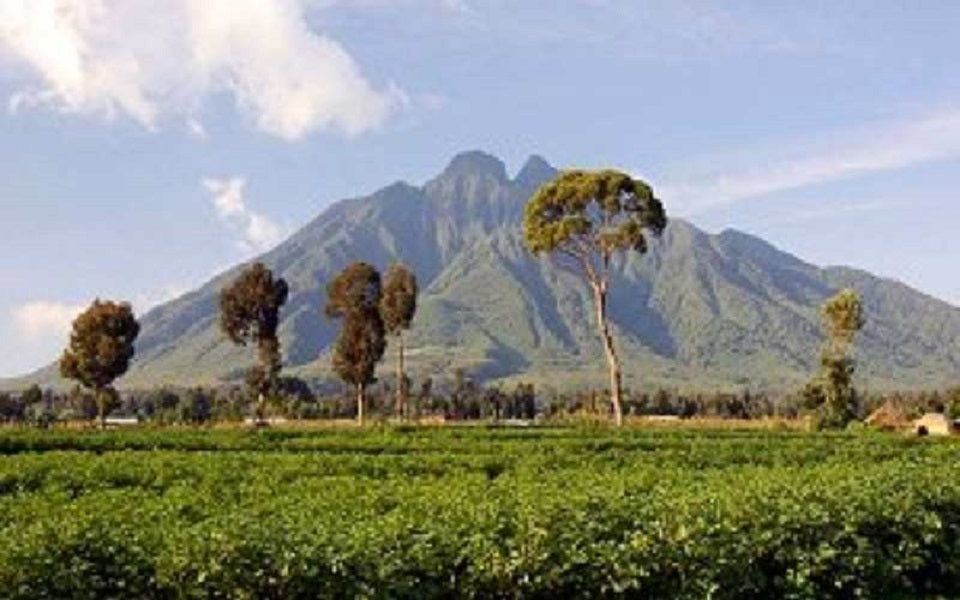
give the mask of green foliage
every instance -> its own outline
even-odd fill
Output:
[[[609,326],[607,308],[611,260],[616,253],[632,251],[642,254],[647,250],[646,231],[659,236],[666,227],[667,219],[662,203],[655,198],[649,185],[618,171],[608,170],[593,172],[576,170],[564,172],[538,189],[525,207],[523,228],[526,245],[531,252],[553,254],[561,265],[575,272],[589,283],[593,295],[599,328],[610,372],[611,401],[616,423],[622,424],[622,373]]]
[[[584,252],[599,254],[603,260],[609,260],[617,251],[632,250],[643,253],[647,246],[645,232],[651,231],[658,235],[666,226],[666,216],[661,202],[655,198],[649,185],[626,174],[611,170],[593,172],[574,170],[561,173],[557,178],[541,187],[527,204],[524,215],[524,233],[527,246],[533,253],[551,253],[557,251],[581,257]]]
[[[375,313],[379,316],[379,308],[382,296],[382,289],[380,273],[371,265],[363,262],[353,262],[345,268],[327,283],[327,303],[324,310],[327,317],[337,319],[347,319],[353,316],[365,318]]]
[[[855,361],[849,355],[855,336],[865,324],[861,299],[855,291],[845,288],[826,302],[822,308],[821,313],[827,341],[821,352],[819,373],[817,378],[806,386],[803,393],[804,402],[807,408],[814,411],[814,426],[822,429],[843,428],[856,419],[858,410],[858,396],[854,385]]]
[[[956,419],[960,418],[960,387],[955,387],[950,390],[947,395],[947,399],[945,408],[948,415],[951,419]]]
[[[332,355],[332,367],[343,381],[353,386],[365,386],[375,382],[375,366],[381,359],[386,349],[385,333],[381,319],[370,314],[369,318],[349,318],[344,321]]]
[[[280,345],[277,335],[280,308],[287,302],[289,290],[286,281],[279,277],[275,278],[271,270],[259,261],[246,269],[227,287],[220,292],[220,328],[233,343],[244,346],[248,343],[257,343],[259,364],[248,373],[247,380],[248,386],[263,395],[274,388],[281,369]]]
[[[139,326],[129,304],[97,300],[73,322],[69,343],[60,360],[60,371],[63,376],[77,381],[89,389],[101,390],[112,384],[114,380],[125,373],[134,354],[134,344],[139,333]]]
[[[412,270],[399,263],[393,263],[387,270],[379,309],[387,334],[394,336],[397,343],[396,392],[396,408],[401,419],[405,417],[407,397],[409,393],[410,381],[406,374],[403,332],[410,328],[416,312],[418,287],[416,277]]]
[[[418,290],[416,276],[410,269],[399,263],[393,263],[388,269],[384,278],[382,294],[380,305],[380,312],[387,333],[391,335],[398,335],[404,330],[409,329],[416,312],[416,306]]]
[[[85,387],[95,392],[101,424],[109,411],[109,404],[114,396],[110,387],[114,380],[126,373],[135,352],[134,344],[139,334],[140,327],[128,303],[117,303],[96,299],[88,309],[79,315],[73,323],[69,343],[59,362],[60,373],[63,377],[76,380]]]
[[[10,394],[4,392],[0,394],[0,423],[14,423],[24,421],[26,410],[26,406],[21,398],[17,398]]]
[[[27,406],[38,404],[43,401],[43,392],[39,385],[34,384],[24,391],[21,397],[21,401]]]
[[[842,290],[824,304],[821,311],[822,317],[829,340],[835,344],[843,344],[848,345],[852,343],[855,336],[865,325],[865,319],[863,312],[862,300],[857,292],[848,288]]]
[[[960,592],[960,482],[944,475],[943,466],[960,460],[960,447],[950,442],[918,441],[879,435],[561,429],[407,428],[360,431],[181,431],[143,430],[99,433],[0,431],[0,591],[2,598],[490,598],[807,598],[812,599],[956,597]]]
[[[50,394],[46,394],[38,385],[32,385],[22,393],[16,406],[11,406],[7,416],[12,421],[23,420],[41,428],[48,428],[57,421],[57,416],[54,411]],[[0,400],[0,420],[5,420],[3,406]],[[105,412],[109,412],[113,407],[108,405]],[[19,414],[17,414],[16,408],[19,408]]]
[[[186,392],[180,400],[179,405],[179,420],[182,423],[195,424],[202,424],[211,420],[213,409],[213,396],[205,390],[201,388],[192,388]]]
[[[342,380],[358,389],[358,418],[362,423],[365,387],[375,381],[375,367],[382,358],[386,348],[386,331],[380,311],[382,292],[380,273],[368,263],[357,262],[349,265],[327,285],[328,301],[325,310],[328,317],[342,319],[342,327],[333,349],[331,360],[332,368]]]

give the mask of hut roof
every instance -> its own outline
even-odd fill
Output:
[[[898,429],[910,426],[910,420],[902,409],[897,405],[892,402],[888,401],[878,408],[865,419],[866,424],[877,427]]]

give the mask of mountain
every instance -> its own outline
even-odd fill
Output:
[[[479,380],[531,380],[543,386],[562,387],[604,384],[602,356],[588,291],[582,282],[555,267],[549,258],[535,259],[524,249],[519,225],[525,200],[557,171],[541,157],[532,156],[512,179],[501,160],[479,151],[457,155],[440,175],[420,187],[398,182],[369,196],[337,202],[278,247],[259,258],[287,280],[291,291],[279,328],[287,371],[309,378],[329,377],[327,352],[336,334],[335,324],[322,317],[325,283],[350,261],[363,260],[383,268],[398,259],[415,269],[421,284],[420,306],[409,340],[412,375],[449,376],[458,366]],[[674,218],[661,239],[652,243],[650,253],[619,262],[612,288],[610,311],[628,386],[667,385],[684,389],[751,387],[776,390],[793,389],[811,376],[821,341],[818,306],[841,287],[853,287],[863,295],[868,323],[857,345],[860,384],[873,388],[912,388],[953,384],[960,378],[960,309],[903,285],[849,268],[818,268],[751,236],[730,229],[714,236]],[[232,347],[218,330],[217,299],[219,290],[238,273],[238,266],[198,289],[143,316],[136,361],[122,384],[131,387],[239,380],[255,355],[253,349]],[[394,355],[388,350],[385,374]]]

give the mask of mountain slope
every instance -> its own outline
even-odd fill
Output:
[[[481,379],[526,379],[557,387],[603,384],[602,355],[586,286],[545,259],[532,258],[523,246],[519,226],[525,199],[557,172],[540,157],[532,157],[512,180],[500,160],[477,151],[456,156],[443,173],[420,188],[399,182],[371,195],[337,203],[261,259],[290,282],[291,295],[283,311],[280,332],[287,370],[308,377],[328,377],[326,352],[337,331],[322,315],[325,282],[352,260],[365,260],[382,268],[398,258],[416,270],[421,286],[420,308],[410,336],[410,361],[414,375],[447,374],[456,366]],[[617,265],[610,310],[628,386],[668,385],[689,388],[751,386],[785,390],[806,381],[814,367],[820,340],[818,306],[841,286],[852,286],[863,294],[869,322],[857,346],[862,384],[886,389],[941,385],[960,380],[960,309],[924,295],[901,284],[845,268],[818,269],[758,239],[732,230],[712,236],[676,218],[645,257],[631,257]],[[229,345],[217,329],[217,294],[236,273],[236,268],[191,293],[144,315],[135,364],[123,383],[128,386],[236,380],[252,362],[254,351]]]

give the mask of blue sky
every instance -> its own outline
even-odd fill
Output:
[[[848,264],[898,279],[959,305],[960,224],[960,176],[960,38],[960,4],[953,2],[796,2],[448,0],[0,0],[0,376],[28,371],[58,356],[72,315],[97,296],[131,300],[140,311],[201,283],[216,271],[257,254],[340,198],[365,194],[401,178],[418,184],[438,172],[455,151],[478,148],[496,153],[514,170],[532,152],[559,166],[617,166],[651,181],[672,215],[683,216],[712,231],[732,227],[755,233],[812,263]]]

